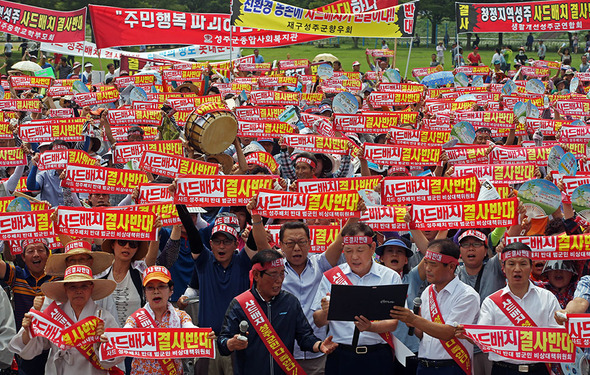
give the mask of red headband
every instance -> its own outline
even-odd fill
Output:
[[[427,259],[445,264],[458,264],[458,259],[455,258],[449,255],[447,255],[430,251],[427,251],[425,257],[423,258]]]
[[[262,263],[258,263],[252,266],[252,269],[255,270],[262,272],[271,268],[280,267],[285,265],[285,258],[278,258],[271,262],[267,262],[263,265]]]
[[[502,261],[505,261],[511,258],[523,257],[529,259],[531,259],[531,253],[529,250],[523,249],[525,250],[513,250],[507,251],[502,253],[501,256]]]
[[[317,164],[310,159],[305,157],[300,157],[296,159],[297,164],[299,162],[303,162],[309,165],[313,168],[315,168]]]
[[[368,244],[372,243],[372,238],[368,236],[344,236],[343,239],[343,244],[347,245]]]

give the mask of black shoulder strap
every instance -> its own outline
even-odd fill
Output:
[[[484,263],[483,262],[482,267],[479,272],[477,277],[474,289],[475,289],[478,294],[480,293],[480,286],[482,277],[486,263]]]
[[[140,297],[141,302],[141,306],[145,306],[145,299],[143,291],[143,287],[142,283],[141,272],[135,268],[131,267],[129,272],[132,279],[132,281]]]

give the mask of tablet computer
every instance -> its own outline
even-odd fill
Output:
[[[333,284],[330,296],[330,305],[328,315],[328,320],[343,321],[354,321],[356,316],[362,315],[370,320],[380,320],[391,319],[390,314],[390,310],[395,306],[405,306],[408,284],[403,284],[371,286],[339,285]]]

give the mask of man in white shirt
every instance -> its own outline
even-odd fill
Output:
[[[472,374],[473,345],[466,340],[455,339],[455,327],[457,323],[472,324],[476,321],[479,313],[479,296],[473,288],[460,281],[455,273],[460,255],[459,247],[452,241],[446,239],[431,241],[424,258],[427,281],[432,284],[421,294],[422,306],[420,315],[415,315],[412,310],[396,306],[391,312],[391,317],[404,322],[409,326],[414,326],[416,335],[422,338],[418,354],[418,366],[417,375],[457,375]]]
[[[503,269],[506,276],[508,285],[502,289],[486,298],[482,304],[478,325],[507,326],[515,326],[514,319],[506,315],[507,311],[511,311],[510,315],[514,315],[512,306],[521,309],[523,319],[519,320],[519,325],[529,325],[541,327],[560,327],[554,319],[554,313],[561,308],[554,294],[547,290],[533,285],[529,279],[532,268],[531,251],[527,245],[516,242],[505,247],[502,252]],[[490,351],[489,358],[493,363],[492,374],[515,375],[524,372],[535,375],[548,375],[546,363],[519,361],[507,359]]]

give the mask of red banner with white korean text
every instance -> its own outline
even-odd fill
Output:
[[[10,128],[10,123],[8,122],[0,122],[0,139],[13,139],[14,137],[12,130]]]
[[[423,77],[443,70],[443,66],[439,65],[435,67],[431,67],[417,68],[412,69],[412,76],[415,77]]]
[[[506,237],[506,244],[517,242],[521,242],[527,245],[531,248],[531,256],[533,259],[546,260],[560,260],[564,259],[575,260],[584,260],[590,258],[590,235],[575,235],[569,236],[565,235],[555,236],[532,236]]]
[[[338,113],[334,114],[334,130],[344,132],[367,133],[377,133],[377,134],[386,132],[393,127],[398,125],[400,118],[396,115],[389,115],[388,112],[384,112],[380,115],[354,114],[344,114]]]
[[[98,160],[94,158],[85,152],[80,150],[49,150],[41,153],[37,165],[39,170],[44,170],[65,169],[68,163],[83,165],[97,165]]]
[[[398,128],[394,127],[389,130],[390,138],[387,140],[388,144],[430,147],[438,147],[442,146],[450,140],[450,131],[425,131],[413,129]]]
[[[541,119],[532,118],[526,117],[526,124],[534,131],[540,130],[545,136],[555,136],[558,130],[562,127],[571,124],[574,120],[563,120]]]
[[[387,177],[382,180],[381,185],[381,203],[385,205],[394,205],[421,202],[430,202],[453,201],[459,200],[464,201],[474,200],[478,198],[480,184],[476,176],[471,176],[458,178],[450,177],[421,177],[406,176],[402,177]]]
[[[405,231],[409,230],[408,223],[405,222],[404,218],[408,210],[408,206],[370,206],[365,213],[362,214],[360,221],[370,226],[372,229],[382,231],[396,231],[400,230]]]
[[[50,237],[55,235],[53,227],[53,223],[50,219],[50,215],[52,214],[53,210],[46,210],[44,211],[18,212],[4,213],[0,213],[0,240],[18,240],[44,238]]]
[[[104,91],[91,92],[87,93],[78,93],[74,94],[74,101],[81,107],[96,105],[101,104],[105,104],[114,102],[119,99],[119,92],[117,89],[114,88]]]
[[[16,90],[30,89],[32,87],[45,88],[49,88],[51,84],[52,78],[48,77],[21,76],[11,76],[10,80],[12,87]]]
[[[574,190],[581,185],[590,184],[590,175],[583,172],[576,176],[563,176],[562,181],[564,188],[563,192],[566,196],[570,198]]]
[[[151,151],[145,151],[139,164],[140,169],[160,175],[174,178],[183,175],[216,175],[219,171],[219,165],[217,164],[204,162],[193,159]]]
[[[560,100],[555,103],[555,109],[563,116],[583,116],[587,115],[590,111],[590,99],[571,99],[569,100]]]
[[[381,179],[381,176],[373,176],[369,177],[337,178],[323,179],[298,179],[297,182],[298,193],[322,193],[334,191],[340,191],[355,190],[357,191],[365,189],[373,190],[379,183]]]
[[[458,33],[465,33],[469,32],[480,33],[505,32],[560,32],[590,29],[589,11],[587,3],[574,0],[550,0],[546,1],[507,3],[456,3],[456,16]]]
[[[329,245],[334,242],[341,229],[339,225],[324,225],[312,226],[314,225],[308,227],[310,231],[310,253],[321,253],[327,250]],[[280,248],[280,241],[279,234],[281,225],[268,225],[265,229],[270,233],[273,243]]]
[[[489,146],[485,145],[471,145],[473,146],[461,147],[454,147],[450,149],[446,149],[445,151],[448,157],[448,163],[453,164],[475,164],[488,163],[489,159],[487,153]]]
[[[484,65],[485,66],[464,66],[456,67],[455,70],[455,74],[460,73],[464,73],[469,76],[486,76],[490,74],[490,69],[489,67]]]
[[[86,8],[72,11],[59,11],[47,9],[6,1],[0,1],[0,7],[2,8],[3,16],[0,20],[0,30],[9,34],[39,42],[73,42],[85,39],[86,14]]]
[[[412,207],[412,221],[411,225],[412,229],[429,230],[460,229],[463,228],[506,227],[518,224],[518,202],[517,198],[499,200],[437,204],[414,204]]]
[[[563,143],[588,143],[590,140],[590,126],[565,126],[560,129],[559,141]]]
[[[514,146],[495,146],[490,155],[490,163],[499,165],[508,164],[532,164],[538,166],[546,166],[550,151],[553,146],[528,147]]]
[[[139,162],[143,156],[144,152],[151,151],[168,154],[169,155],[178,156],[182,155],[182,141],[178,140],[174,140],[172,141],[158,141],[130,142],[118,143],[115,148],[115,152],[114,163],[125,163],[132,160]]]
[[[0,167],[14,167],[27,164],[27,160],[22,149],[19,147],[8,147],[4,148],[0,148]]]
[[[259,90],[250,92],[250,102],[255,105],[294,105],[298,106],[300,102],[300,94],[295,92],[287,92],[267,90]]]
[[[379,83],[378,90],[384,92],[418,92],[422,93],[426,90],[425,86],[421,84],[412,82],[404,83],[387,83],[383,82]]]
[[[123,109],[114,109],[108,111],[108,121],[111,126],[115,126],[135,124],[156,125],[160,125],[162,120],[162,110],[145,110]]]
[[[286,107],[251,107],[241,107],[235,108],[235,114],[238,120],[250,121],[269,120],[278,120],[279,116],[285,111]]]
[[[41,113],[41,102],[37,99],[0,99],[0,111],[27,111],[35,113]]]
[[[270,176],[258,175],[256,176],[215,176],[183,177],[178,179],[176,192],[174,198],[174,202],[178,204],[196,205],[203,206],[215,206],[246,205],[250,200],[254,196],[262,189],[271,189],[276,178],[275,176]]]
[[[85,208],[78,207],[74,208],[70,207],[60,206],[57,212],[57,223],[58,233],[79,237],[128,239],[142,241],[151,241],[156,239],[156,235],[157,229],[153,226],[156,216],[148,212],[140,212],[118,211],[114,210]]]
[[[53,109],[49,109],[49,117],[52,118],[67,118],[74,117],[74,113],[72,108],[51,108]]]
[[[411,166],[427,166],[440,165],[440,156],[442,151],[441,147],[423,147],[407,146],[387,145],[366,143],[364,146],[364,157],[368,160],[380,165]]]
[[[110,194],[131,194],[134,188],[140,184],[148,182],[147,175],[142,171],[138,171],[125,169],[109,168],[98,166],[68,164],[65,170],[66,176],[62,182],[62,186],[71,188],[75,192],[99,193]]]
[[[111,129],[112,135],[117,142],[128,142],[128,131],[133,126],[112,126]],[[141,129],[144,130],[144,136],[143,134],[144,141],[152,141],[156,139],[158,134],[158,128],[153,126],[140,126]],[[109,141],[105,133],[102,140]],[[181,112],[176,112],[175,117]],[[180,123],[177,119],[177,124],[181,125]]]
[[[208,338],[212,328],[117,328],[108,328],[104,330],[108,341],[100,347],[100,358],[104,360],[124,356],[139,358],[153,359],[176,358],[215,358],[215,347],[212,340]]]
[[[470,165],[455,165],[452,177],[461,177],[474,174],[481,180],[487,179],[493,184],[500,183],[521,184],[534,178],[535,165],[531,164],[520,164],[498,165],[483,165],[474,164]]]
[[[272,155],[266,152],[257,152],[249,153],[245,158],[247,164],[252,164],[256,165],[261,166],[268,169],[268,171],[274,174],[278,174],[278,165],[276,161]]]
[[[168,188],[170,184],[143,183],[139,185],[139,194],[137,202],[139,204],[159,202],[169,202],[173,201],[173,197],[170,193]]]
[[[465,335],[471,339],[485,352],[492,352],[507,359],[519,361],[558,363],[575,363],[575,347],[566,330],[562,328],[499,326],[469,325],[464,324]]]
[[[590,314],[567,314],[568,319],[566,323],[566,329],[574,345],[578,347],[586,348],[590,347]]]
[[[307,194],[301,193],[283,192],[264,189],[258,193],[256,210],[252,214],[259,214],[266,217],[283,218],[334,218],[341,219],[353,217],[360,217],[360,212],[356,210],[359,199],[361,199],[357,191],[343,191],[327,193],[313,193]]]
[[[242,137],[252,137],[260,139],[277,138],[284,136],[284,135],[295,134],[295,128],[291,125],[285,122],[274,120],[264,120],[252,121],[238,120],[238,124],[239,126],[237,136]]]
[[[368,98],[368,102],[374,107],[391,106],[396,106],[403,105],[414,104],[420,101],[421,97],[421,93],[415,92],[372,92]]]
[[[109,210],[135,212],[143,212],[152,213],[155,215],[159,215],[164,226],[176,225],[181,223],[176,206],[170,198],[168,201],[155,202],[125,206],[114,206],[102,209]]]
[[[25,142],[33,143],[34,142],[51,142],[58,139],[70,142],[78,142],[83,141],[82,131],[85,123],[88,119],[84,118],[57,118],[51,119],[33,120],[19,126],[19,137]]]
[[[335,138],[322,136],[306,135],[288,135],[284,137],[284,139],[286,145],[300,150],[315,153],[321,153],[343,155],[348,155],[351,151],[349,145],[350,141],[346,138]]]

